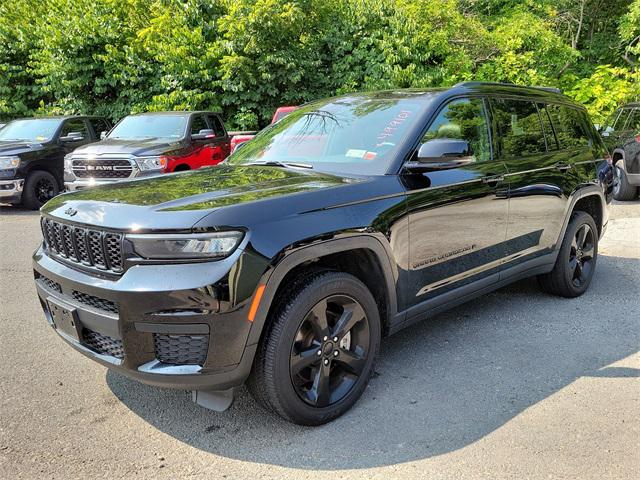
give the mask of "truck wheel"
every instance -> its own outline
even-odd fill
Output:
[[[258,349],[248,386],[254,397],[266,407],[287,420],[302,425],[319,425],[335,419],[354,405],[367,386],[379,347],[381,332],[379,312],[374,298],[365,285],[354,276],[339,272],[323,272],[308,276],[292,285],[272,316],[270,324]]]
[[[59,194],[59,187],[57,179],[50,172],[38,170],[30,173],[25,182],[22,198],[22,203],[24,207],[32,210],[36,210],[43,206],[47,201]]]
[[[578,297],[586,291],[592,279],[596,266],[598,246],[598,231],[595,222],[591,216],[584,212],[578,211],[573,213],[568,226],[553,270],[550,273],[538,276],[539,283],[542,289],[549,293],[569,298]]]
[[[614,169],[614,174],[613,195],[616,200],[625,201],[634,200],[638,193],[638,187],[629,184],[625,170],[619,166],[617,164]]]

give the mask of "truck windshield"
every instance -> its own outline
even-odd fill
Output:
[[[26,119],[22,120],[17,120],[10,122],[0,129],[0,140],[5,142],[10,141],[47,142],[51,140],[55,134],[62,120],[60,119]]]
[[[227,163],[241,165],[265,163],[275,165],[297,164],[324,171],[369,175],[386,173],[390,163],[409,133],[421,118],[428,103],[412,95],[390,95],[384,98],[365,94],[337,98],[304,106],[292,112],[278,123],[263,130],[252,140],[229,157]]]
[[[107,138],[114,139],[142,139],[149,138],[170,139],[174,140],[183,138],[185,135],[188,116],[184,115],[158,115],[150,114],[148,115],[138,115],[125,117],[109,134]]]

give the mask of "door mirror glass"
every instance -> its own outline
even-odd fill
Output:
[[[206,139],[213,138],[215,137],[215,133],[214,130],[210,129],[202,129],[196,134],[192,134],[191,136],[192,140],[202,140]]]

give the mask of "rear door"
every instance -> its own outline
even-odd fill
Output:
[[[509,184],[509,218],[507,228],[505,248],[505,267],[511,267],[546,253],[554,246],[562,227],[569,193],[564,190],[566,171],[555,153],[549,150],[547,144],[555,144],[552,131],[548,131],[549,139],[545,134],[543,124],[549,124],[548,118],[542,116],[538,106],[532,100],[517,98],[491,98],[491,105],[495,123],[498,155],[505,164],[508,171],[507,177]]]
[[[215,137],[212,142],[213,147],[212,154],[212,161],[214,165],[224,160],[230,153],[230,141],[222,121],[216,114],[210,113],[207,117],[210,127],[215,133]]]
[[[406,185],[409,217],[409,284],[406,303],[414,308],[412,313],[418,314],[435,297],[478,280],[490,282],[497,280],[498,268],[504,256],[504,245],[508,212],[507,185],[504,180],[505,165],[494,157],[490,133],[487,103],[484,98],[457,98],[443,106],[426,131],[421,143],[437,138],[463,139],[469,143],[474,160],[471,164],[452,169],[403,176]],[[444,301],[447,297],[440,297],[436,302]]]

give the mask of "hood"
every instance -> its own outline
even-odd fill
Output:
[[[140,139],[112,139],[106,138],[106,139],[77,148],[73,154],[91,155],[116,154],[128,154],[138,156],[145,156],[165,154],[173,150],[181,147],[181,141],[170,142],[165,139],[150,138]]]
[[[59,196],[53,199],[42,208],[43,213],[73,222],[104,226],[109,228],[140,231],[176,229],[190,229],[196,222],[217,209],[310,192],[360,182],[354,178],[332,175],[311,171],[273,167],[221,165],[183,173],[163,175],[152,178],[101,186]],[[331,195],[323,195],[327,199],[331,199]]]
[[[8,142],[0,141],[0,156],[18,155],[23,153],[36,151],[40,150],[44,147],[43,144],[20,141],[21,142]]]

